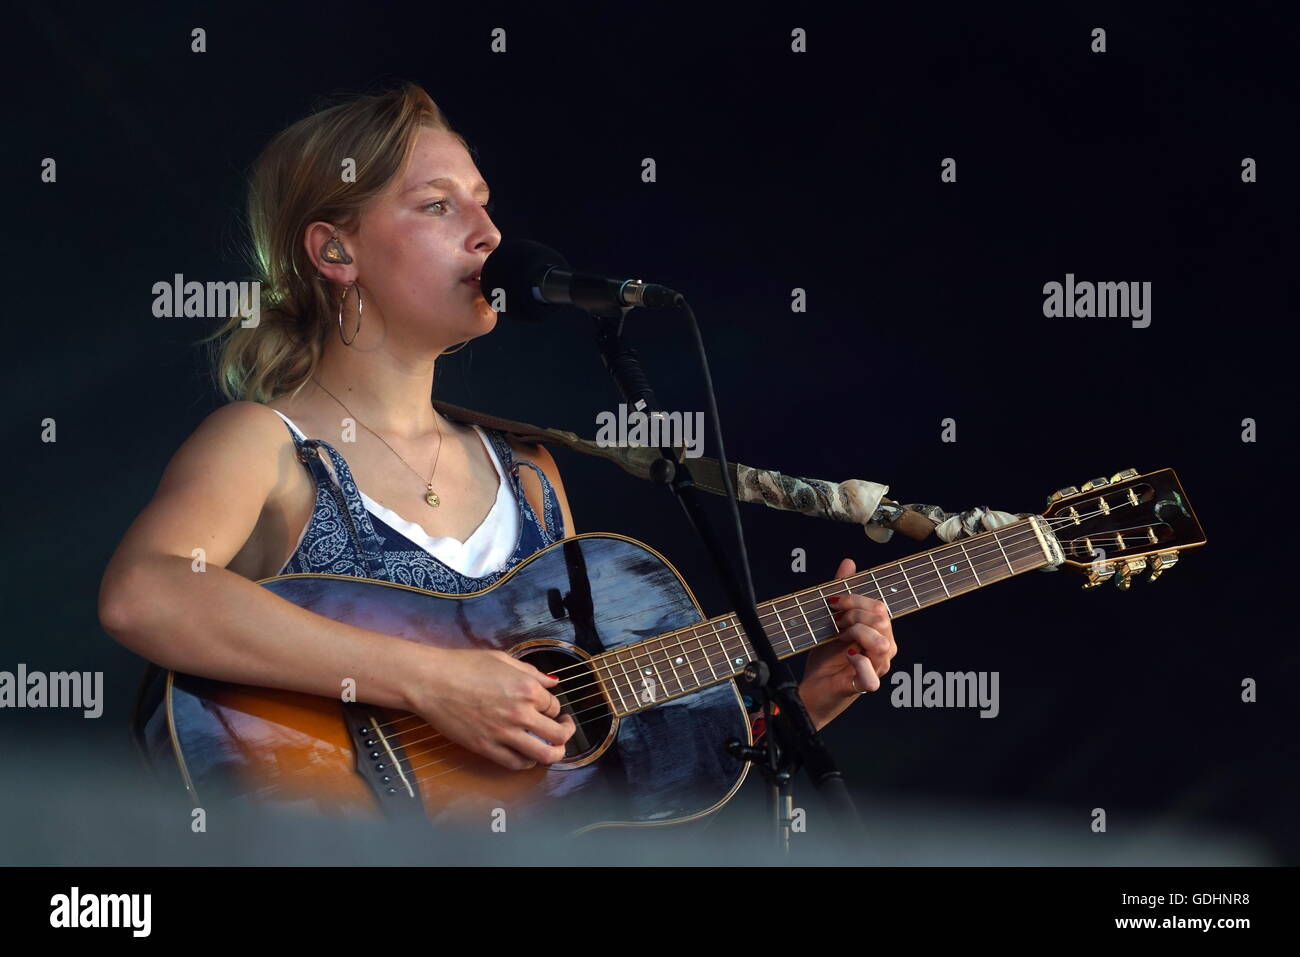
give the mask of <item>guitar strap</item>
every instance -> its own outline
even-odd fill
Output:
[[[888,542],[896,530],[918,541],[933,533],[946,543],[1025,518],[1031,513],[1010,514],[980,506],[957,513],[948,513],[937,506],[914,504],[901,505],[885,497],[888,486],[855,478],[837,483],[818,479],[787,476],[773,470],[753,468],[740,463],[728,463],[728,469],[738,502],[761,503],[773,508],[795,511],[808,516],[861,524],[872,541]],[[507,432],[526,442],[560,445],[577,452],[607,459],[638,478],[652,480],[650,467],[660,457],[659,450],[640,446],[603,445],[565,430],[546,428],[487,414],[435,399],[432,405],[450,419]],[[703,456],[686,461],[695,486],[712,494],[727,496],[719,461]],[[677,462],[685,461],[685,448],[677,448]]]

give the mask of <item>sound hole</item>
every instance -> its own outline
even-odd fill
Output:
[[[554,674],[560,678],[560,682],[549,689],[560,701],[562,712],[573,716],[577,729],[566,743],[565,761],[573,761],[582,758],[600,746],[608,735],[613,719],[595,674],[587,661],[562,648],[542,646],[528,649],[515,656],[546,674]]]

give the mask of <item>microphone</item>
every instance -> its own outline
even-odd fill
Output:
[[[498,314],[504,318],[542,321],[553,312],[552,306],[572,305],[596,315],[616,318],[622,316],[622,308],[639,306],[652,309],[673,308],[680,294],[667,287],[634,279],[614,279],[596,274],[573,270],[563,255],[540,243],[523,239],[504,242],[487,257],[481,271],[480,288],[490,303],[493,290],[500,289],[506,294],[505,309]]]

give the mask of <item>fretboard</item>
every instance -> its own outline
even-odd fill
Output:
[[[883,601],[892,619],[1051,563],[1029,519],[839,579],[757,605],[759,620],[778,657],[784,659],[806,651],[838,634],[829,597],[850,594],[866,595]],[[593,662],[618,715],[629,714],[737,677],[756,656],[735,614],[728,614],[603,653]]]

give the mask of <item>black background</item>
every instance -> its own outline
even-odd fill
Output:
[[[13,206],[6,237],[5,622],[0,669],[104,670],[106,713],[0,711],[6,780],[0,856],[35,864],[83,858],[82,806],[113,768],[135,771],[125,726],[142,662],[101,632],[95,612],[99,578],[117,540],[150,497],[169,456],[219,401],[195,344],[212,323],[151,315],[155,281],[245,279],[239,256],[243,175],[265,142],[326,94],[356,92],[393,77],[419,81],[478,150],[503,235],[541,239],[586,269],[659,280],[687,293],[704,328],[730,459],[806,477],[878,480],[900,501],[1037,511],[1051,490],[1130,467],[1177,469],[1210,540],[1157,583],[1083,594],[1073,576],[1032,574],[898,622],[896,668],[999,671],[1002,712],[892,709],[886,691],[864,697],[826,731],[892,862],[1295,863],[1295,624],[1285,610],[1294,402],[1297,20],[1293,4],[1053,5],[1037,11],[792,5],[533,9],[480,4],[373,7],[324,2],[283,7],[220,4],[131,9],[24,4],[11,22],[9,63],[19,71],[4,151]],[[544,325],[504,324],[439,366],[435,395],[476,409],[594,436],[596,413],[619,402],[578,314]],[[554,448],[579,531],[617,531],[654,545],[682,571],[710,615],[727,606],[672,497],[602,461]],[[867,568],[922,547],[903,536],[879,546],[857,528],[741,505],[759,599],[826,581],[845,555]],[[632,314],[632,339],[666,409],[705,410],[700,372],[681,316]],[[1043,284],[1077,280],[1152,282],[1152,323],[1043,317]],[[763,795],[754,779],[724,816],[741,827]],[[939,816],[967,840],[935,845]],[[1107,809],[1108,834],[1088,832],[1092,808]],[[507,30],[508,54],[490,53],[490,30]],[[808,30],[808,54],[789,52],[794,27]],[[790,313],[792,288],[808,290],[808,313]],[[40,182],[42,158],[58,160],[58,183]],[[190,53],[191,28],[207,30],[207,53]],[[1089,52],[1093,27],[1107,29],[1107,53]],[[1258,161],[1258,183],[1241,182],[1242,157]],[[957,183],[940,182],[942,158],[957,159]],[[58,421],[58,442],[39,440],[44,417]],[[1259,703],[1241,702],[1242,679],[1257,681]],[[658,182],[640,182],[645,156],[657,160]],[[790,571],[794,547],[808,552],[808,572]],[[1257,420],[1258,442],[1242,442],[1242,419]],[[945,417],[956,419],[957,442],[939,440]]]

